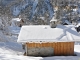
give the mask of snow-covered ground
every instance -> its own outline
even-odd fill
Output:
[[[22,50],[22,45],[19,43],[17,43],[17,36],[13,35],[11,36],[5,36],[8,37],[9,40],[5,41],[6,39],[4,41],[0,41],[0,60],[80,60],[80,43],[78,42],[75,43],[75,45],[74,50],[77,55],[78,56],[59,56],[45,57],[35,57],[27,56],[23,56],[24,52],[23,48]],[[11,32],[14,32],[15,35],[17,33],[18,34],[20,30],[20,28],[14,27],[10,27]],[[0,35],[1,35],[1,34],[0,33]]]
[[[80,57],[70,56],[63,56],[57,57],[59,56],[51,57],[35,57],[23,56],[13,55],[1,54],[0,55],[0,60],[80,60]]]

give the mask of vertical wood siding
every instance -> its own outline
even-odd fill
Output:
[[[74,42],[55,42],[57,43],[54,42],[52,43],[26,43],[27,49],[29,48],[33,48],[40,47],[38,48],[45,47],[51,47],[55,50],[54,51],[53,55],[58,56],[62,55],[60,56],[65,55],[74,55]]]

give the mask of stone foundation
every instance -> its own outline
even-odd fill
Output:
[[[35,47],[37,48],[28,48],[27,51],[27,55],[30,56],[52,56],[54,54],[53,50],[54,52],[53,48],[49,47],[37,47],[39,48]]]

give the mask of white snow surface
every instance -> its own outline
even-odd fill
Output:
[[[10,33],[14,35],[18,35],[20,31],[21,28],[16,26],[10,26],[9,29],[10,29]]]
[[[3,36],[4,37],[4,41],[0,41],[0,60],[80,60],[80,42],[76,42],[74,48],[74,52],[78,55],[76,56],[58,56],[44,57],[39,57],[27,56],[23,56],[24,49],[23,51],[22,47],[20,43],[17,43],[17,38],[19,37],[13,36],[8,36],[3,34],[1,30],[0,32],[0,37]],[[17,31],[15,26],[13,29],[11,26],[11,30],[13,30]],[[8,38],[7,42],[6,39],[7,37]],[[17,29],[18,29],[18,28],[17,27]],[[6,37],[6,38],[5,38],[5,37]]]
[[[2,60],[80,60],[80,57],[70,56],[61,56],[59,57],[60,56],[50,57],[35,57],[23,56],[14,55],[10,55],[4,54],[6,55],[2,54],[0,55],[1,59]]]
[[[64,23],[68,23],[66,24],[71,25],[71,23],[67,20],[65,20]]]
[[[79,23],[75,26],[78,27],[80,26],[80,21],[77,22]]]
[[[21,21],[21,18],[12,18],[11,22],[11,26],[15,26],[16,28],[17,24],[18,23]]]
[[[73,9],[74,12],[77,12],[78,9]]]
[[[55,21],[57,21],[57,19],[54,19],[54,16],[50,21],[50,22]]]
[[[52,28],[48,25],[32,25],[34,26],[31,25],[29,26],[24,26],[22,27],[18,38],[18,42],[41,42],[39,41],[46,42],[63,42],[76,41],[80,41],[80,34],[79,36],[78,31],[77,33],[73,25],[68,25],[62,26],[64,25],[59,25],[55,28]]]
[[[12,21],[21,21],[21,18],[13,18]]]
[[[8,39],[2,32],[1,30],[0,33],[0,42],[4,42],[5,40],[5,42],[9,40]]]

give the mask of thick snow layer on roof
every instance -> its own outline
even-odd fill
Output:
[[[74,12],[77,12],[78,9],[73,9]]]
[[[78,24],[75,26],[78,27],[80,26],[80,22],[78,20]]]
[[[21,21],[21,19],[19,18],[13,18],[12,21]]]
[[[66,23],[70,25],[72,24],[67,20],[65,20],[64,23]]]
[[[27,25],[29,26],[24,26],[22,27],[18,38],[18,42],[63,42],[74,41],[78,41],[76,40],[80,41],[77,39],[80,39],[80,36],[76,31],[73,25],[69,25],[63,26],[64,25],[59,25],[55,28],[50,28],[50,26],[48,25]]]
[[[50,22],[55,21],[57,21],[57,19],[54,19],[54,16],[50,21]]]

